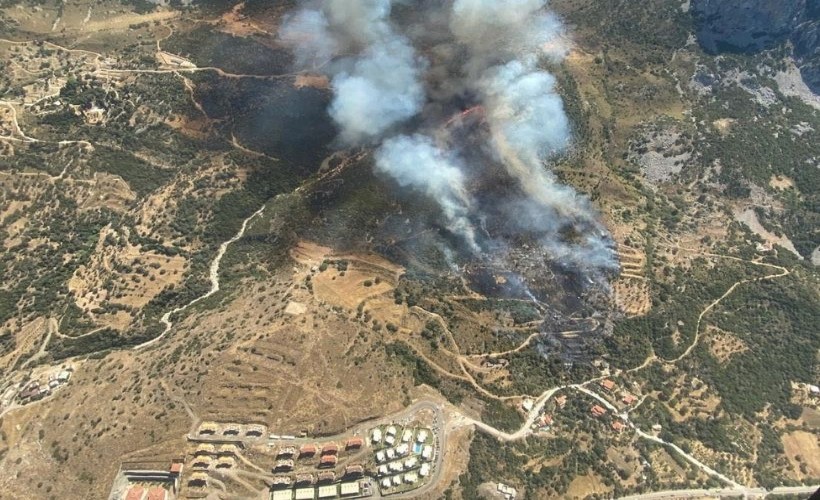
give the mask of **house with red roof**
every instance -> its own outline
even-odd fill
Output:
[[[142,486],[136,485],[130,488],[125,496],[125,500],[142,500],[145,490]]]
[[[146,500],[166,500],[167,490],[159,486],[155,486],[148,490],[148,495]]]
[[[605,415],[607,412],[607,410],[599,405],[595,405],[591,408],[591,412],[594,417],[599,417]]]

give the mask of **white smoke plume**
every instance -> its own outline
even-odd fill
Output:
[[[554,77],[538,65],[545,58],[558,62],[568,52],[560,21],[546,10],[547,0],[451,0],[451,4],[430,1],[402,2],[404,16],[417,21],[407,28],[413,40],[399,32],[392,10],[394,0],[328,0],[310,2],[284,22],[279,37],[292,46],[301,68],[319,68],[330,76],[334,95],[329,111],[340,130],[340,138],[347,144],[376,144],[376,167],[403,186],[417,190],[436,200],[453,233],[460,235],[475,254],[493,237],[485,232],[479,238],[473,224],[486,218],[466,189],[465,173],[497,165],[518,182],[522,194],[517,222],[508,225],[538,234],[539,241],[558,260],[574,263],[583,268],[615,268],[615,255],[590,203],[571,188],[560,184],[545,164],[566,149],[571,140],[570,127]],[[456,153],[469,145],[433,141],[450,115],[462,112],[464,105],[481,107],[490,136],[484,141],[490,153],[479,159],[472,151],[470,164]],[[433,64],[419,56],[414,44],[422,48]]]
[[[553,174],[546,169],[545,162],[566,149],[570,142],[570,128],[561,97],[556,91],[556,80],[551,74],[538,68],[538,57],[560,58],[567,51],[562,39],[561,25],[556,18],[545,11],[546,0],[512,0],[505,2],[486,0],[455,0],[450,24],[454,35],[471,53],[463,71],[471,76],[469,86],[481,96],[490,130],[495,153],[510,175],[516,179],[528,197],[527,203],[535,205],[542,215],[534,219],[534,224],[546,234],[540,240],[556,259],[575,263],[582,266],[615,268],[615,256],[588,202],[570,187],[557,183]],[[572,242],[564,242],[551,223],[543,217],[555,217],[559,222],[580,223],[591,230]]]
[[[562,41],[562,25],[556,17],[545,10],[547,0],[455,0],[453,3],[450,27],[456,40],[470,48],[472,55],[468,65],[487,65],[517,57],[530,55],[537,52],[554,59],[561,59],[567,53],[567,46]]]
[[[418,56],[407,38],[397,33],[389,21],[392,0],[328,0],[320,4],[312,2],[285,20],[279,32],[280,39],[293,48],[298,66],[304,69],[317,69],[327,66],[326,71],[331,73],[334,98],[329,113],[341,130],[341,139],[348,144],[362,144],[378,138],[393,126],[416,115],[424,102],[424,89],[420,80],[426,63]],[[336,64],[329,64],[335,56],[346,56]]]
[[[376,152],[376,165],[379,170],[391,176],[402,186],[407,186],[423,192],[437,201],[449,223],[451,232],[462,236],[474,252],[479,250],[473,226],[469,219],[473,204],[465,187],[463,168],[455,156],[436,146],[431,138],[418,134],[410,136],[402,135],[386,140]]]
[[[335,96],[329,113],[340,127],[342,139],[349,144],[358,144],[379,136],[391,127],[416,115],[424,102],[424,89],[420,81],[422,63],[416,58],[414,49],[404,39],[393,37],[368,47],[361,57],[357,59],[351,71],[338,74],[332,80]]]
[[[336,37],[330,33],[330,24],[323,12],[318,10],[304,9],[286,17],[278,33],[280,40],[291,48],[296,59],[295,63],[297,68],[304,70],[308,69],[317,70],[328,63],[340,50],[340,44]]]

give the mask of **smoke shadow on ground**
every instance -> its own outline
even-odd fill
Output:
[[[219,122],[219,126],[228,138],[233,135],[246,147],[280,159],[287,163],[289,168],[311,171],[315,171],[324,157],[329,153],[329,147],[338,134],[326,110],[331,98],[327,91],[310,87],[295,88],[292,79],[266,80],[225,78],[215,75],[198,76],[196,97],[209,117]]]

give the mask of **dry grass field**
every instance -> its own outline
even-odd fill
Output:
[[[815,478],[820,476],[820,436],[815,432],[795,431],[782,437],[782,442],[785,450],[785,454],[791,463],[793,476],[796,480],[801,481],[807,478]]]

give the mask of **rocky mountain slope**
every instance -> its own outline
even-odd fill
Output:
[[[691,9],[697,25],[697,36],[702,47],[707,51],[713,53],[724,51],[745,52],[756,52],[773,48],[787,41],[793,46],[793,55],[799,66],[804,80],[809,87],[816,92],[820,91],[820,0],[692,0]]]

